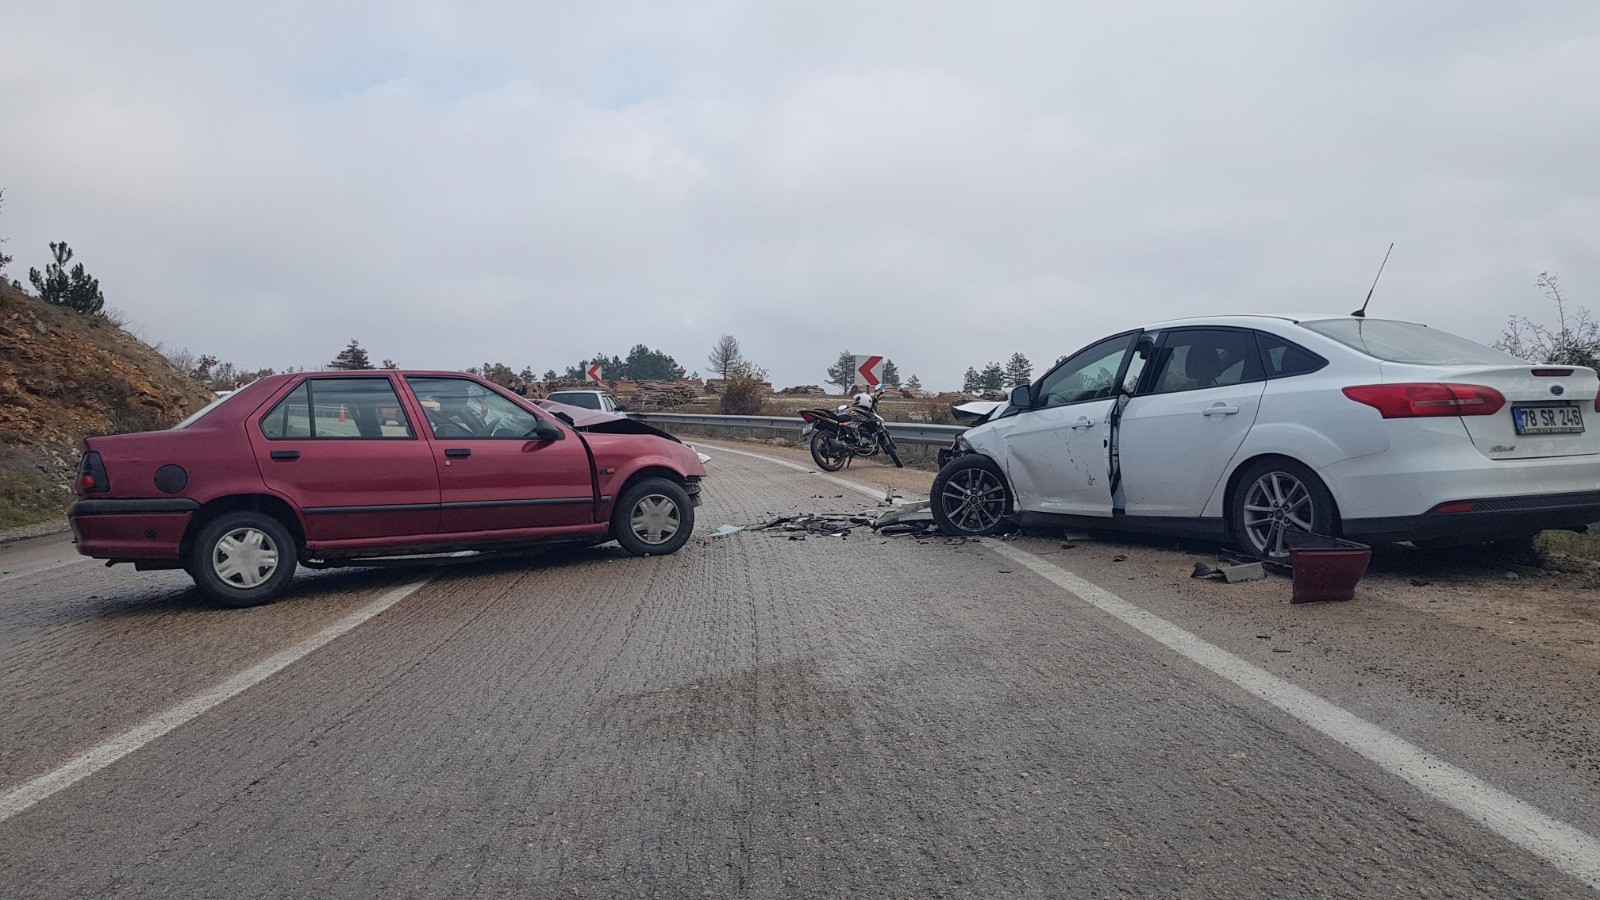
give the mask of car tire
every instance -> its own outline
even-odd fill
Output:
[[[1332,496],[1320,479],[1306,466],[1291,459],[1279,457],[1260,460],[1250,465],[1239,478],[1229,505],[1229,522],[1234,539],[1247,554],[1264,560],[1285,562],[1290,558],[1284,534],[1292,530],[1332,536],[1338,524]]]
[[[977,537],[997,534],[1008,529],[1012,500],[1009,487],[998,465],[987,457],[975,453],[954,458],[940,470],[933,483],[930,493],[931,513],[942,534],[955,537]]]
[[[694,523],[694,507],[684,489],[675,482],[665,478],[646,478],[632,485],[622,493],[613,512],[611,524],[612,536],[629,553],[641,556],[670,554],[681,548],[691,535]]]
[[[238,511],[224,514],[206,524],[198,531],[191,545],[185,567],[201,591],[222,605],[233,608],[251,607],[271,602],[281,594],[293,577],[297,562],[297,546],[291,533],[277,518],[262,512]]]

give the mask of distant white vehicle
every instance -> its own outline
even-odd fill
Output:
[[[933,513],[945,532],[964,535],[991,534],[1006,521],[1229,539],[1260,558],[1286,558],[1291,531],[1333,534],[1370,542],[1408,541],[1462,543],[1527,537],[1547,529],[1576,529],[1600,521],[1600,429],[1591,432],[1600,382],[1593,368],[1533,364],[1421,324],[1343,316],[1262,316],[1196,318],[1162,323],[1104,338],[1071,355],[1033,384],[1014,388],[1007,405],[964,433],[932,486]]]
[[[612,413],[625,410],[609,393],[601,391],[578,390],[552,392],[545,399],[555,402]]]

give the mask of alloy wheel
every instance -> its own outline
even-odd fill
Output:
[[[953,474],[946,483],[940,497],[941,508],[949,520],[962,530],[975,533],[987,530],[998,524],[1005,512],[1005,488],[996,474],[983,467],[971,467]]]
[[[1313,532],[1316,512],[1313,497],[1305,484],[1289,473],[1274,470],[1263,475],[1252,483],[1246,492],[1243,509],[1243,522],[1247,538],[1257,551],[1272,558],[1288,557],[1289,549],[1286,544],[1286,534],[1292,531],[1307,533]]]

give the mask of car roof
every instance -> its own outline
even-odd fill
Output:
[[[1350,313],[1270,313],[1219,315],[1174,319],[1145,326],[1145,330],[1153,330],[1204,325],[1216,325],[1253,328],[1272,322],[1296,324],[1308,322],[1351,319]],[[1400,320],[1370,318],[1366,321],[1404,321]]]

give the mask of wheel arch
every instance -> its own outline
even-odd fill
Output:
[[[180,544],[180,559],[187,560],[195,537],[208,523],[225,514],[238,511],[252,511],[264,513],[279,521],[292,535],[299,551],[304,551],[306,540],[304,525],[291,505],[279,497],[263,494],[236,494],[213,499],[204,504],[190,519]]]
[[[1283,460],[1304,467],[1316,477],[1333,501],[1332,516],[1333,529],[1337,534],[1342,534],[1343,527],[1338,498],[1332,488],[1312,466],[1287,454],[1281,453],[1266,452],[1253,455],[1238,462],[1229,474],[1226,480],[1221,500],[1221,518],[1229,538],[1237,542],[1240,538],[1234,531],[1231,512],[1235,496],[1240,487],[1245,472],[1257,463],[1272,460]]]

